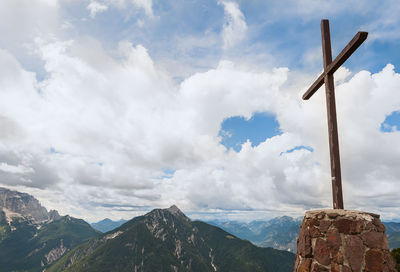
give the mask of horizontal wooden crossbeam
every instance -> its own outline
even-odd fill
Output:
[[[358,32],[348,44],[328,67],[324,71],[306,92],[303,96],[303,100],[308,100],[324,83],[324,78],[326,74],[332,74],[351,56],[355,51],[366,39],[368,35],[368,32]]]

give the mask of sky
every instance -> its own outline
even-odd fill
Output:
[[[369,31],[368,39],[335,74],[336,96],[345,208],[379,213],[384,220],[400,220],[400,77],[399,73],[400,59],[400,7],[397,0],[367,1],[355,0],[347,1],[285,0],[281,1],[175,0],[34,0],[0,0],[0,155],[0,186],[33,194],[46,208],[94,222],[105,218],[128,219],[156,208],[165,208],[174,204],[192,217],[198,219],[261,220],[283,215],[302,216],[305,210],[332,208],[328,138],[324,87],[306,102],[300,98],[323,70],[320,31],[320,19],[330,19],[333,56],[337,55],[358,31]]]

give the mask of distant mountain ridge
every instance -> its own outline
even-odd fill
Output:
[[[386,228],[386,231],[390,249],[400,248],[400,223],[392,222],[383,222]]]
[[[118,221],[114,221],[108,218],[106,218],[102,220],[94,223],[89,224],[95,229],[102,232],[103,233],[110,231],[120,226],[128,221],[129,220],[122,219]]]
[[[95,271],[187,271],[196,272],[219,271],[241,272],[274,271],[292,271],[294,263],[294,254],[269,248],[259,248],[247,241],[242,240],[217,227],[198,221],[192,221],[174,205],[167,209],[156,209],[145,215],[134,218],[117,228],[97,238],[91,239],[72,250],[50,267],[49,272],[60,271],[88,272]]]
[[[297,248],[297,239],[302,219],[297,219],[287,216],[282,216],[266,221],[253,221],[249,223],[233,221],[209,221],[210,224],[217,226],[239,237],[250,241],[257,246],[266,247],[270,247],[281,250],[286,250],[292,252],[296,252]]]
[[[387,234],[391,234],[400,232],[400,223],[394,222],[384,222],[384,224],[386,228],[386,232]]]
[[[303,218],[294,218],[287,216],[274,218],[268,221],[253,221],[248,223],[235,221],[207,221],[208,223],[219,227],[233,234],[242,239],[248,240],[257,246],[266,247],[272,247],[276,249],[285,250],[296,253],[297,249],[297,239],[302,219]],[[389,246],[392,249],[400,247],[400,223],[392,222],[383,222],[386,228],[386,233],[388,238]]]

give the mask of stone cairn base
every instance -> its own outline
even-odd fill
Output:
[[[366,271],[383,272],[396,272],[395,266],[396,264],[389,251],[387,238],[385,234],[385,227],[381,222],[378,215],[359,211],[331,209],[333,210],[323,210],[307,211],[302,223],[297,243],[297,251],[294,272],[316,272],[320,271],[347,272],[362,272]]]

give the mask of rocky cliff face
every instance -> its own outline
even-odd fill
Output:
[[[16,217],[20,217],[31,220],[36,223],[39,223],[60,218],[60,217],[57,211],[52,211],[48,212],[45,207],[41,206],[38,200],[32,196],[28,194],[10,190],[5,188],[0,188],[0,210],[3,211],[4,215],[8,221]],[[2,216],[0,213],[0,220]]]

